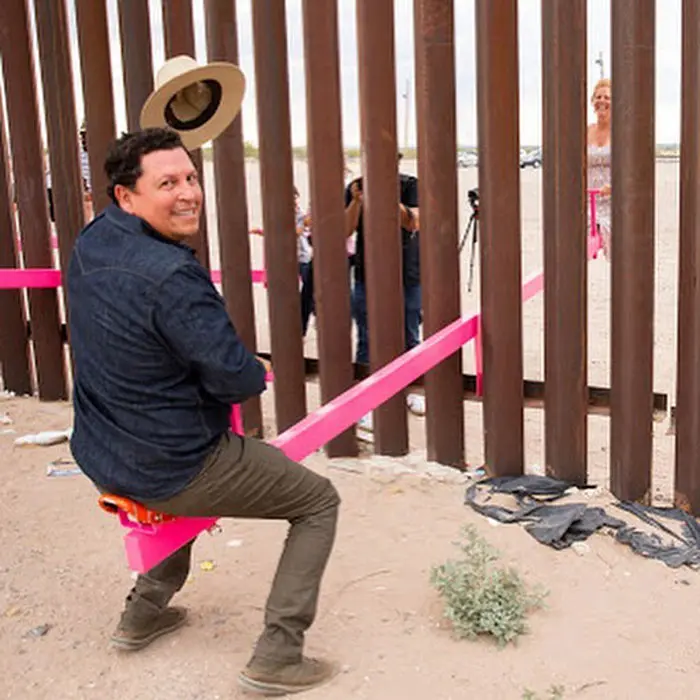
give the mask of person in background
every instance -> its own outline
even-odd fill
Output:
[[[92,199],[91,178],[87,147],[87,138],[86,123],[83,121],[80,128],[79,135],[79,152],[81,173],[84,219],[87,223],[94,217],[94,211]],[[45,180],[50,222],[55,224],[55,208],[53,194],[51,166],[48,153],[45,153],[44,158]]]
[[[418,179],[414,176],[398,172],[399,186],[399,198],[400,236],[402,251],[402,268],[405,332],[405,348],[407,351],[420,344],[420,327],[422,319],[420,272],[420,244],[419,240],[420,220],[418,193]],[[354,285],[352,291],[352,309],[357,328],[356,363],[369,365],[369,350],[365,269],[365,238],[363,220],[363,202],[362,177],[355,179],[347,185],[345,195],[346,236],[355,235]],[[425,403],[422,396],[410,393],[407,398],[408,409],[419,415],[425,414]],[[364,417],[358,425],[368,431],[372,430],[371,414]],[[403,155],[397,155],[397,166]]]
[[[94,207],[92,197],[91,175],[88,154],[86,124],[84,120],[81,125],[79,134],[80,148],[80,159],[83,188],[83,201],[85,221],[88,222],[94,217]]]
[[[305,338],[310,318],[315,309],[314,300],[313,265],[313,250],[311,240],[311,217],[309,212],[304,210],[300,203],[300,195],[298,189],[294,187],[295,222],[297,239],[297,253],[301,286],[300,294],[302,327],[302,334]]]
[[[347,236],[346,237],[346,248],[348,259],[348,266],[350,277],[350,284],[352,289],[352,274],[356,261],[356,233],[354,232]],[[346,182],[346,187],[348,186],[349,182],[353,180],[352,174],[352,170],[346,163],[344,166],[344,179]]]
[[[607,260],[611,260],[611,99],[612,84],[610,79],[601,79],[596,84],[592,94],[591,101],[596,117],[596,122],[588,126],[587,133],[587,171],[588,189],[599,189],[596,205],[597,226],[602,240],[604,254]]]

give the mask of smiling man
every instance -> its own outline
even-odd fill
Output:
[[[329,480],[288,459],[281,451],[261,441],[229,433],[230,407],[264,391],[266,367],[244,347],[231,323],[223,301],[186,242],[198,232],[203,197],[197,172],[177,132],[156,128],[124,135],[112,145],[105,164],[112,204],[83,230],[77,241],[67,275],[72,349],[75,361],[74,426],[71,447],[79,466],[101,491],[133,499],[156,511],[182,516],[212,516],[288,520],[290,527],[267,603],[264,630],[239,681],[249,690],[275,695],[303,691],[329,680],[333,673],[331,664],[302,656],[304,634],[314,620],[321,581],[334,539],[340,498]],[[111,642],[120,649],[137,650],[185,623],[185,610],[167,605],[188,577],[192,542],[137,579]]]

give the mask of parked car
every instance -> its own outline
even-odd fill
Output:
[[[537,148],[529,152],[521,151],[520,158],[520,167],[523,168],[528,167],[539,168],[542,164],[542,152],[540,148]]]
[[[478,157],[475,153],[464,151],[462,151],[457,153],[457,163],[458,167],[466,168],[467,167],[476,167],[478,164]]]

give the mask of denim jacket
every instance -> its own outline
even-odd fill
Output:
[[[189,247],[162,237],[144,221],[111,205],[85,228],[77,240],[67,274],[67,286],[71,344],[75,366],[73,454],[84,473],[103,490],[145,501],[161,500],[179,493],[199,472],[205,459],[228,429],[231,406],[265,391],[265,369],[241,342],[231,322],[223,300]]]

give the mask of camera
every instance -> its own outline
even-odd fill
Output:
[[[468,200],[471,207],[475,215],[478,215],[479,209],[479,192],[478,188],[468,190]]]

